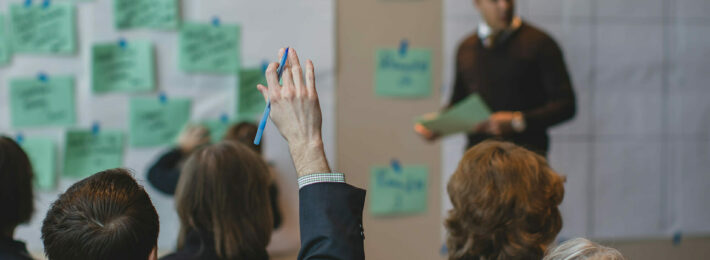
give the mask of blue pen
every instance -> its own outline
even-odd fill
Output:
[[[263,131],[266,125],[270,112],[270,105],[271,107],[270,100],[267,103],[262,117],[255,137],[254,142],[255,145],[259,145],[263,134]],[[287,47],[277,70],[277,73],[279,81],[280,81],[288,54],[289,48]]]

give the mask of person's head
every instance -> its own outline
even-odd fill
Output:
[[[15,229],[18,225],[29,221],[34,210],[32,181],[33,177],[33,170],[29,159],[27,155],[15,141],[5,136],[0,136],[0,208],[3,212],[0,216],[0,237],[12,237]]]
[[[159,224],[158,215],[147,193],[135,180],[126,169],[112,169],[97,173],[74,184],[53,203],[42,225],[42,238],[46,256],[51,260],[94,259],[157,259],[157,241],[159,230]]]
[[[515,6],[515,0],[473,0],[474,4],[477,8],[488,26],[489,26],[494,30],[502,30],[508,27],[512,21],[514,16]]]
[[[565,242],[550,250],[542,260],[623,260],[625,259],[619,251],[613,248],[603,246],[583,238],[576,238]]]
[[[233,125],[228,129],[223,138],[223,140],[227,141],[231,141],[238,142],[244,144],[251,149],[257,152],[257,153],[261,153],[261,145],[255,145],[254,142],[258,129],[257,125],[249,122],[242,122]]]
[[[482,259],[538,259],[542,258],[548,244],[552,242],[562,226],[562,221],[558,206],[562,201],[564,193],[563,178],[551,169],[544,158],[537,154],[508,142],[486,141],[473,147],[466,152],[449,182],[447,188],[453,207],[445,224],[448,231],[447,245],[450,259],[467,259],[473,257],[482,257]]]
[[[215,243],[215,251],[221,259],[253,259],[262,254],[270,240],[273,224],[268,188],[270,177],[267,165],[258,154],[242,143],[226,141],[204,147],[192,154],[184,164],[175,194],[176,205],[181,224],[177,248],[183,248],[188,233],[195,232],[212,236]]]

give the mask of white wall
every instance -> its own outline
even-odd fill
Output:
[[[707,81],[710,75],[710,0],[518,0],[518,12],[524,19],[551,34],[562,47],[573,81],[578,103],[578,113],[575,119],[551,130],[552,142],[549,160],[555,169],[568,176],[565,198],[562,206],[564,226],[559,238],[582,236],[609,239],[631,239],[643,237],[669,237],[675,233],[706,235],[710,233],[710,205],[706,201],[710,196],[710,106],[710,85]],[[453,59],[458,42],[473,31],[479,19],[471,0],[445,0],[444,5],[444,65],[444,89],[451,86]],[[465,139],[459,136],[444,140],[443,159],[444,186],[461,156]],[[441,194],[445,205],[449,205],[447,194]]]

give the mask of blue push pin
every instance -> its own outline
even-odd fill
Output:
[[[396,173],[401,173],[401,166],[400,162],[396,159],[392,159],[391,162],[391,166]]]
[[[39,81],[43,82],[47,82],[48,81],[48,77],[45,73],[41,72],[39,72],[37,77]]]
[[[165,92],[160,92],[159,96],[159,100],[161,104],[166,104],[167,102],[167,94],[166,96]]]
[[[20,133],[16,135],[16,141],[18,144],[22,144],[23,140],[24,142],[24,137],[22,133]]]
[[[679,246],[682,240],[682,233],[678,231],[679,232],[674,233],[673,238],[673,245],[675,246]]]
[[[30,7],[32,4],[32,0],[25,0],[24,5],[26,7]]]
[[[118,42],[118,44],[122,49],[126,49],[127,43],[125,39],[124,38],[120,38]]]
[[[95,121],[92,125],[91,130],[93,135],[98,135],[100,131],[100,125],[98,121]]]
[[[400,43],[399,53],[401,56],[405,56],[407,52],[408,46],[408,40],[404,39],[402,39]]]
[[[216,27],[220,26],[220,21],[219,17],[215,16],[212,20],[212,24]]]
[[[49,1],[51,0],[44,0],[42,4],[42,8],[45,9],[49,7],[51,2]]]
[[[221,117],[220,115],[220,120],[222,123],[226,124],[228,123],[228,119],[229,119],[227,114],[226,113],[222,113]]]

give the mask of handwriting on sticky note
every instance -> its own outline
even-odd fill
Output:
[[[114,19],[116,28],[121,29],[140,28],[161,29],[165,30],[170,29],[176,29],[179,24],[179,4],[178,0],[114,0]]]
[[[124,147],[123,136],[121,132],[117,131],[107,131],[103,130],[96,133],[86,130],[68,130],[66,136],[65,157],[63,175],[72,177],[83,178],[91,175],[97,172],[122,166]]]
[[[266,85],[266,81],[262,69],[253,68],[251,69],[242,69],[239,73],[239,84],[237,94],[237,115],[241,118],[247,120],[256,120],[262,113],[266,104],[262,95],[256,87],[259,84]]]
[[[10,81],[10,98],[11,122],[14,127],[64,126],[69,126],[75,123],[75,117],[74,79],[70,76],[51,76],[48,80],[42,81],[36,78],[18,78]]]
[[[240,30],[240,26],[222,24],[218,25],[187,22],[182,25],[180,36],[179,59],[181,69],[190,72],[229,73],[230,74],[237,73],[239,68]]]
[[[157,98],[140,97],[131,99],[130,104],[130,123],[130,142],[132,146],[139,147],[146,147],[172,144],[175,140],[180,132],[187,123],[190,117],[190,109],[191,103],[189,99],[177,98],[168,98],[165,102],[161,101]]]
[[[27,138],[21,142],[21,146],[30,159],[34,175],[34,183],[36,187],[42,190],[48,190],[53,188],[55,184],[55,170],[56,154],[54,144],[51,139],[41,138]]]
[[[410,49],[403,53],[395,49],[379,49],[376,54],[375,91],[377,96],[386,97],[392,97],[413,98],[430,96],[431,91],[431,50],[427,49]]]
[[[370,209],[373,215],[385,215],[408,214],[422,212],[426,211],[427,207],[428,187],[428,167],[421,165],[403,166],[398,172],[387,166],[375,166],[371,168],[371,177],[369,189],[372,197],[370,201]]]
[[[116,43],[97,44],[93,46],[91,59],[92,63],[92,88],[95,93],[118,92],[141,92],[153,90],[155,85],[154,78],[154,59],[152,46],[149,42],[137,41],[129,41],[123,47]]]
[[[74,8],[70,3],[56,3],[52,2],[51,5],[45,7],[40,4],[26,6],[18,3],[10,5],[10,17],[13,35],[13,50],[16,52],[29,53],[46,53],[69,54],[75,53],[76,44]]]

